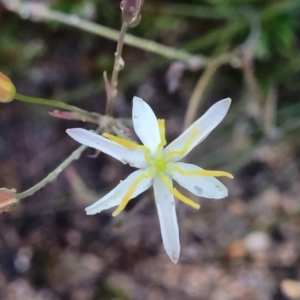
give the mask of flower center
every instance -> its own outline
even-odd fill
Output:
[[[161,119],[158,119],[158,124],[160,135],[160,139],[161,141],[157,147],[157,149],[155,155],[151,157],[145,157],[149,165],[150,166],[154,169],[155,173],[159,173],[164,172],[167,166],[168,161],[163,155],[163,150],[165,145],[167,144],[165,136],[165,120]]]
[[[164,171],[166,168],[167,163],[164,158],[161,158],[154,160],[154,163],[153,161],[155,169],[160,172]]]

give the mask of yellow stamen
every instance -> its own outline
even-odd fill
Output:
[[[131,185],[126,193],[123,198],[121,202],[117,208],[112,214],[114,217],[121,213],[125,208],[126,207],[134,192],[139,184],[143,179],[151,177],[152,175],[148,173],[142,173]]]
[[[123,139],[119,137],[112,135],[108,133],[103,133],[103,136],[110,140],[115,142],[129,149],[136,150],[140,150],[144,151],[145,160],[149,163],[151,162],[150,154],[150,150],[146,147],[142,145],[137,144],[131,141]]]
[[[161,142],[162,146],[165,146],[167,144],[165,136],[165,120],[163,119],[158,119],[158,124],[160,135]]]
[[[142,149],[145,147],[142,145],[140,145],[128,140],[123,139],[119,137],[112,135],[108,133],[103,133],[103,136],[110,140],[115,142],[129,149]]]
[[[234,177],[233,175],[227,172],[223,171],[216,171],[204,170],[200,170],[198,174],[201,176],[205,176],[222,177],[227,177],[231,179],[235,178]]]
[[[175,188],[173,188],[169,182],[168,178],[164,175],[161,175],[161,178],[163,182],[165,185],[174,196],[179,200],[192,207],[196,209],[199,209],[200,207],[200,205],[196,203],[182,194]]]
[[[186,171],[181,168],[177,165],[176,166],[175,164],[170,167],[172,168],[179,172],[180,174],[188,176],[196,175],[205,176],[222,177],[227,177],[232,179],[234,178],[233,175],[227,172],[221,171],[200,170],[198,171]]]
[[[195,128],[192,132],[189,139],[185,142],[184,147],[180,150],[175,150],[171,151],[167,154],[165,158],[166,160],[170,160],[173,156],[177,155],[181,156],[186,154],[188,151],[190,147],[193,140],[194,139],[196,138],[199,133],[199,129],[197,128]]]
[[[199,128],[195,128],[192,132],[191,135],[191,139],[195,139],[199,133],[200,129],[199,131]]]

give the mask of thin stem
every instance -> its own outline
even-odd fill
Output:
[[[124,22],[123,22],[119,36],[116,53],[115,54],[115,58],[112,75],[110,85],[111,83],[111,90],[108,96],[106,110],[106,114],[108,115],[112,115],[113,107],[113,103],[118,91],[117,92],[118,80],[118,76],[119,72],[122,68],[124,63],[122,57],[122,53],[124,42],[124,40],[128,26],[128,23]]]
[[[99,123],[99,119],[100,115],[93,113],[87,111],[71,105],[58,101],[54,100],[50,100],[42,98],[38,98],[19,94],[16,94],[15,99],[24,102],[37,104],[44,105],[61,109],[78,113],[82,115],[87,118],[94,123]]]
[[[210,81],[217,70],[222,63],[218,58],[214,60],[207,66],[202,75],[199,79],[194,90],[190,99],[185,117],[184,122],[184,129],[186,129],[194,120],[205,91]]]
[[[19,200],[26,198],[32,195],[44,187],[55,179],[56,179],[59,174],[73,161],[79,158],[82,153],[87,147],[88,146],[83,145],[79,147],[79,148],[72,152],[72,154],[55,169],[50,173],[42,180],[36,184],[32,187],[25,191],[16,195]]]
[[[242,70],[244,74],[244,79],[247,87],[252,98],[255,109],[255,116],[257,123],[261,126],[263,126],[263,105],[264,99],[262,94],[260,90],[259,84],[256,78],[254,70],[252,57],[245,55],[244,59],[242,61]]]
[[[28,15],[33,21],[40,21],[49,20],[58,22],[81,29],[82,30],[107,38],[111,40],[118,41],[119,37],[119,32],[101,25],[83,19],[75,15],[70,15],[57,11],[49,9],[46,5],[40,4],[39,6],[27,4],[16,0],[17,4],[12,6],[8,5],[6,1],[2,0],[7,9],[11,10],[20,15]],[[186,51],[172,48],[146,39],[141,38],[128,34],[126,34],[124,41],[125,44],[166,57],[173,60],[179,60],[188,62],[195,57],[200,58],[204,62],[206,62],[206,57],[199,55],[196,56]]]
[[[57,11],[47,9],[46,13],[42,15],[46,19],[60,22],[95,34],[112,40],[118,41],[119,37],[119,32],[115,30],[106,27],[89,21],[84,20],[76,16],[76,23],[74,17]],[[183,50],[179,50],[148,40],[134,36],[130,34],[126,34],[124,41],[127,45],[139,48],[168,58],[173,59],[180,60],[188,62],[188,61],[195,56]]]

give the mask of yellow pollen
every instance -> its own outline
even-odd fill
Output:
[[[137,179],[133,182],[124,196],[122,200],[117,208],[113,213],[112,215],[115,217],[116,216],[122,212],[124,210],[132,196],[138,185],[142,180],[148,178],[152,176],[150,173],[142,173],[141,175],[137,177]]]
[[[186,154],[188,151],[190,147],[193,140],[194,139],[196,138],[199,133],[200,130],[197,128],[195,128],[192,132],[189,139],[185,142],[184,147],[180,150],[175,150],[171,151],[167,154],[165,158],[166,160],[170,160],[173,156],[177,155],[181,156]]]
[[[179,200],[192,207],[196,209],[199,209],[200,207],[200,205],[196,203],[182,194],[175,188],[173,188],[169,182],[168,177],[167,179],[166,175],[161,174],[161,178],[163,182],[165,185],[174,196]]]
[[[227,177],[231,179],[235,178],[233,176],[233,175],[227,172],[221,171],[200,170],[194,171],[186,171],[181,168],[177,165],[176,166],[175,164],[170,167],[172,168],[179,172],[180,174],[188,176],[196,175],[203,176],[223,177]]]

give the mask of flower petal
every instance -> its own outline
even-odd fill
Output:
[[[93,132],[80,128],[73,128],[66,131],[68,135],[69,135],[78,142],[85,145],[99,150],[119,160],[125,164],[127,163],[132,166],[138,168],[144,168],[147,164],[145,160],[144,151],[137,149],[129,149],[117,143],[103,137]]]
[[[177,151],[186,148],[183,154],[180,153],[174,154],[170,160],[173,161],[177,161],[181,159],[189,153],[192,149],[206,138],[210,133],[223,119],[227,113],[231,102],[231,98],[227,98],[218,102],[211,107],[209,109],[204,115],[197,120],[176,139],[165,148],[165,154],[167,155],[173,151]]]
[[[157,148],[161,141],[160,138],[160,134],[158,125],[158,121],[154,113],[149,105],[139,97],[133,97],[133,109],[132,114],[134,129],[136,133],[142,142],[146,147],[150,149],[151,153],[156,153]]]
[[[114,189],[99,200],[90,206],[86,208],[86,214],[90,215],[98,213],[105,209],[108,209],[115,206],[119,205],[128,190],[138,177],[146,171],[143,170],[137,170],[128,176],[125,180],[120,182]],[[151,186],[152,182],[152,178],[145,178],[138,184],[131,198],[133,198],[137,196],[146,190]]]
[[[191,192],[198,196],[215,199],[220,199],[225,197],[228,195],[228,191],[226,187],[218,180],[214,177],[210,176],[190,175],[183,175],[174,169],[174,171],[169,171],[172,178],[182,186]],[[173,164],[175,164],[185,171],[198,171],[203,170],[196,165],[179,162]],[[172,169],[172,167],[169,168]]]
[[[175,206],[174,197],[163,183],[159,177],[154,179],[153,187],[154,185],[154,194],[158,213],[163,243],[166,251],[171,260],[175,263],[178,261],[180,252],[179,232]],[[172,182],[170,179],[170,183],[172,186]]]

